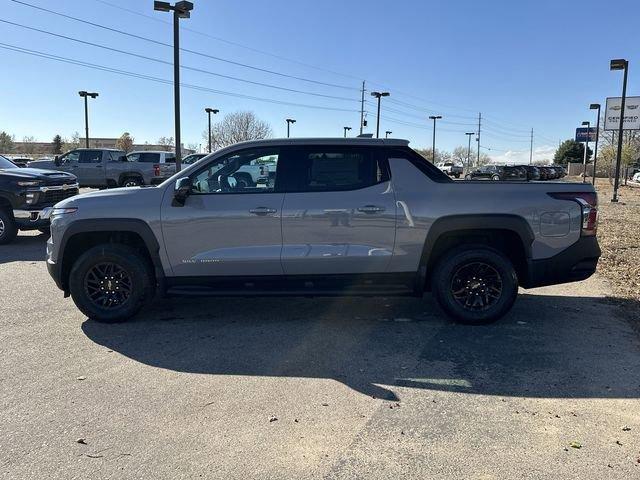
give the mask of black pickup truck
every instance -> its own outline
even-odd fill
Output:
[[[66,198],[76,195],[79,189],[76,176],[69,173],[29,168],[20,168],[5,157],[0,156],[0,244],[7,244],[14,240],[19,230],[40,230],[44,232],[48,231],[49,225],[49,220],[46,215],[42,215],[43,210]]]

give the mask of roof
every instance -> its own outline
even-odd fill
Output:
[[[310,137],[308,138],[276,138],[257,140],[252,140],[236,144],[233,146],[249,146],[288,145],[353,145],[402,146],[408,146],[409,140],[386,138],[388,139],[376,138],[354,137],[337,137],[333,138],[321,137]]]
[[[174,152],[173,151],[159,150],[135,150],[127,153],[127,155],[133,154],[136,153],[143,153],[162,154],[174,154]]]

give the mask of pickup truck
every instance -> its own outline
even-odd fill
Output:
[[[224,148],[193,164],[156,187],[108,190],[80,195],[57,204],[51,214],[51,236],[47,245],[47,266],[58,287],[89,317],[102,322],[123,321],[138,312],[158,292],[163,295],[263,296],[268,295],[351,295],[374,296],[412,295],[420,297],[430,290],[445,313],[458,321],[470,324],[490,323],[509,312],[520,287],[529,288],[585,279],[595,271],[600,252],[596,238],[597,198],[592,184],[576,183],[500,182],[454,181],[410,148],[405,140],[352,138],[348,139],[275,139],[246,142]],[[243,166],[268,163],[273,168],[266,182],[251,186],[231,180]]]
[[[29,162],[29,167],[63,171],[71,173],[76,176],[81,187],[93,187],[97,188],[114,187],[127,187],[158,184],[175,173],[175,156],[173,156],[173,166],[170,165],[172,152],[131,152],[127,157],[124,151],[113,149],[89,149],[81,148],[72,150],[52,160],[43,159]]]
[[[67,173],[19,167],[4,157],[0,156],[0,244],[8,244],[14,240],[19,230],[39,230],[46,233],[49,227],[49,221],[45,212],[57,202],[78,194],[78,185],[75,176]]]
[[[463,166],[450,161],[442,162],[436,164],[438,168],[445,173],[450,176],[455,176],[455,178],[459,178],[463,173]]]

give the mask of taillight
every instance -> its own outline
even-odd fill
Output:
[[[597,229],[598,214],[597,207],[597,194],[594,192],[578,192],[576,193],[570,192],[564,193],[549,193],[550,196],[557,199],[574,201],[579,204],[582,212],[582,236],[592,236],[596,235]]]
[[[156,176],[160,176],[160,165],[158,164],[154,164],[153,167],[154,171],[154,175]]]

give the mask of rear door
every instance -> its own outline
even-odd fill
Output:
[[[396,216],[395,196],[391,186],[388,164],[381,150],[363,146],[318,146],[290,147],[284,157],[285,163],[279,167],[286,175],[286,194],[282,211],[282,230],[283,240],[282,263],[285,274],[292,275],[340,274],[356,274],[368,272],[386,272],[394,249]]]
[[[103,161],[103,151],[99,150],[81,150],[78,162],[78,166],[76,175],[80,178],[83,185],[92,186],[102,186],[106,184],[105,167],[105,161]]]

